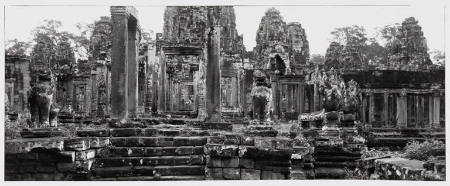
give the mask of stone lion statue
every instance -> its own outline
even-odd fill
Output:
[[[31,124],[30,128],[34,128],[57,127],[57,122],[56,118],[59,110],[53,102],[53,89],[51,77],[39,77],[39,81],[36,85],[31,88],[30,93],[28,99],[29,107],[31,118]]]

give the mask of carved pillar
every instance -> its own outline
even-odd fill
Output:
[[[127,78],[128,74],[128,49],[128,17],[126,13],[121,11],[120,7],[111,7],[112,21],[113,28],[112,31],[112,41],[111,58],[112,64],[111,71],[112,75],[111,79],[112,83],[111,92],[111,118],[116,119],[124,119],[128,117],[128,82]]]
[[[440,94],[439,92],[435,92],[433,95],[433,104],[434,102],[433,109],[433,119],[432,128],[439,128],[440,126]]]
[[[279,102],[280,102],[278,86],[278,77],[279,72],[277,69],[272,75],[271,79],[272,97],[272,103],[273,109],[272,107],[273,113],[273,117],[276,119],[278,119],[280,114],[280,107]]]
[[[128,23],[128,52],[127,56],[128,64],[128,111],[130,115],[134,116],[136,113],[137,108],[138,104],[138,66],[137,57],[138,53],[137,46],[139,42],[138,37],[139,39],[139,36],[137,30],[137,24],[136,20],[132,19],[130,19]]]
[[[434,116],[433,117],[434,109],[434,103],[433,94],[429,94],[428,96],[429,102],[429,128],[432,128],[433,124],[433,120]]]
[[[369,92],[369,117],[368,115],[369,119],[369,123],[373,125],[373,123],[375,120],[374,111],[375,111],[374,94],[373,92]]]
[[[207,50],[207,57],[208,57],[207,61],[206,84],[206,102],[207,112],[208,118],[212,121],[221,121],[221,84],[220,77],[221,79],[220,62],[221,57],[220,52],[220,26],[216,26],[212,27],[208,35]]]
[[[298,106],[299,110],[299,114],[302,114],[304,111],[304,103],[305,105],[304,96],[304,84],[302,83],[300,84],[299,84],[297,89],[298,91],[298,96],[299,104]]]
[[[403,128],[405,128],[407,125],[407,97],[406,90],[402,90],[400,94],[397,98],[397,119],[398,127]]]
[[[367,118],[366,114],[367,104],[366,98],[367,99],[366,93],[362,93],[361,96],[362,103],[361,114],[361,119],[364,124],[367,121],[366,116]]]
[[[133,115],[136,111],[137,99],[137,64],[136,60],[137,52],[137,47],[136,36],[138,29],[136,17],[137,12],[133,7],[117,6],[113,6],[110,8],[112,20],[112,38],[111,61],[112,65],[111,70],[111,110],[111,118],[123,120],[127,118],[130,111]]]
[[[314,100],[313,108],[314,110],[312,111],[318,111],[320,108],[320,103],[319,88],[317,83],[315,83],[314,86],[314,94],[313,98]]]
[[[387,90],[385,90],[384,93],[384,102],[383,113],[384,125],[385,127],[389,125],[389,104],[388,106],[389,102],[389,95]]]

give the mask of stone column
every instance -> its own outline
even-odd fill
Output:
[[[407,125],[407,95],[405,90],[402,90],[402,91],[397,98],[397,119],[398,127],[403,128],[405,128]]]
[[[207,51],[207,57],[206,88],[206,100],[207,114],[210,121],[215,121],[219,122],[221,119],[221,84],[220,77],[221,79],[220,64],[220,57],[221,59],[220,50],[220,26],[212,27],[208,34]]]
[[[439,92],[435,92],[433,95],[433,104],[434,102],[433,109],[433,119],[432,128],[439,128],[440,126],[440,94]]]
[[[432,128],[433,124],[432,126],[433,122],[434,104],[433,94],[429,94],[428,96],[429,102],[429,114],[428,112],[429,116],[429,128]]]
[[[304,84],[302,83],[298,85],[298,94],[299,106],[298,104],[299,110],[299,114],[302,114],[304,111],[304,103],[305,105],[304,96]]]
[[[128,41],[128,15],[124,12],[122,7],[111,7],[112,21],[113,28],[112,29],[112,38],[111,61],[112,65],[111,70],[112,77],[111,78],[112,83],[111,90],[111,119],[126,119],[128,116],[128,89],[129,91],[128,84]]]
[[[366,116],[367,100],[366,102],[367,97],[368,96],[362,95],[366,93],[362,93],[361,96],[362,103],[361,114],[361,119],[364,124],[366,121]]]
[[[312,111],[318,111],[320,108],[320,103],[319,88],[317,83],[315,83],[314,86],[314,94],[313,98],[314,100],[313,104],[314,102],[313,106],[314,110]]]
[[[373,92],[369,92],[369,117],[368,115],[369,119],[369,122],[372,126],[374,121],[375,121],[374,112],[375,111],[374,94]]]
[[[272,75],[271,80],[272,98],[272,103],[273,109],[272,107],[273,112],[273,114],[272,112],[274,118],[277,119],[279,118],[280,110],[279,111],[280,107],[279,103],[280,101],[278,87],[278,73],[280,72],[275,71]]]
[[[384,104],[383,111],[384,123],[385,127],[389,125],[389,95],[386,89],[384,92]]]
[[[130,19],[128,25],[128,52],[127,56],[128,66],[128,111],[131,116],[135,116],[137,110],[138,102],[138,69],[137,54],[138,56],[137,44],[139,43],[138,38],[139,36],[137,30],[137,24],[136,20],[132,19]]]

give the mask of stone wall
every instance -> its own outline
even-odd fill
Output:
[[[10,140],[5,143],[5,181],[53,181],[76,180],[88,180],[90,175],[91,167],[95,160],[95,155],[98,150],[109,145],[109,139],[100,137],[76,138],[70,139],[66,138],[52,137],[54,138],[42,138],[24,139]]]
[[[291,158],[293,143],[291,139],[286,138],[264,137],[249,137],[233,134],[214,136],[208,138],[208,142],[205,147],[206,159],[206,179],[215,180],[275,180],[290,179],[291,163]]]

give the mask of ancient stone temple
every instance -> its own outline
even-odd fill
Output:
[[[8,101],[5,106],[9,107],[9,111],[14,112],[18,112],[23,114],[28,112],[28,91],[31,89],[30,84],[31,77],[30,70],[30,61],[24,56],[6,56],[5,61],[5,81],[6,81],[5,85],[6,97]]]
[[[257,29],[256,46],[252,51],[247,51],[243,44],[243,36],[237,33],[235,12],[233,6],[165,6],[163,33],[156,33],[156,40],[147,40],[139,25],[137,8],[130,6],[110,6],[111,17],[102,17],[94,23],[89,45],[89,59],[76,59],[67,38],[54,45],[38,41],[31,56],[6,56],[6,92],[8,116],[5,146],[5,180],[159,181],[172,180],[261,180],[349,179],[445,180],[445,73],[443,68],[429,63],[425,39],[420,27],[414,18],[407,18],[399,29],[398,40],[388,50],[388,65],[368,64],[360,58],[357,44],[349,42],[344,46],[333,41],[325,54],[325,64],[310,63],[309,44],[305,30],[299,22],[286,23],[278,10],[272,7],[266,11]],[[12,117],[16,113],[31,117]],[[48,52],[48,47],[55,47],[55,52]]]
[[[159,76],[158,97],[158,111],[168,113],[189,115],[192,117],[206,117],[205,112],[209,113],[209,118],[213,114],[220,118],[221,107],[225,108],[236,113],[240,103],[238,95],[239,85],[239,64],[243,60],[239,57],[244,50],[242,37],[237,34],[233,7],[228,7],[167,7],[165,12],[164,21],[165,19],[163,37],[157,41],[157,56],[159,56],[159,66],[160,72]],[[213,79],[207,77],[219,75]]]
[[[272,113],[275,118],[287,119],[289,120],[297,117],[304,110],[305,88],[305,74],[303,68],[306,66],[309,59],[309,47],[305,32],[300,23],[292,23],[286,24],[281,16],[279,11],[273,8],[268,10],[262,19],[257,32],[257,46],[253,49],[256,56],[254,69],[261,69],[269,80],[272,91]]]

